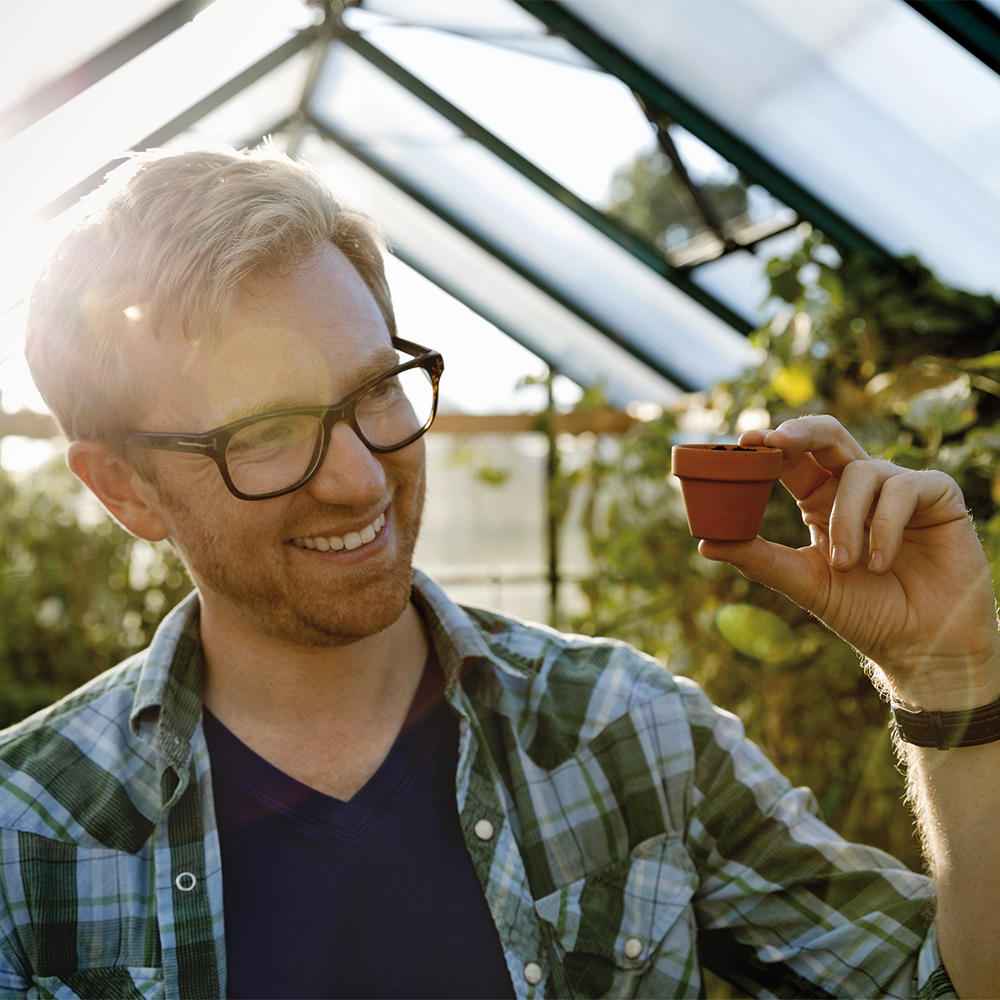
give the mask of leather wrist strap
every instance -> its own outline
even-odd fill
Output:
[[[972,709],[957,711],[929,711],[911,710],[893,702],[890,708],[899,737],[910,744],[922,747],[933,747],[940,750],[981,745],[1000,740],[1000,699],[989,704]]]

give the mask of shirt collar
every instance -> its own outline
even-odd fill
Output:
[[[426,623],[446,680],[446,691],[450,693],[473,667],[484,662],[506,674],[520,678],[525,675],[508,659],[494,652],[481,625],[474,621],[466,610],[449,599],[441,588],[420,570],[414,570],[413,598]]]
[[[194,590],[178,604],[162,621],[145,653],[136,688],[130,720],[131,729],[137,736],[155,739],[171,761],[180,766],[187,762],[190,752],[190,737],[200,716],[201,700],[201,664],[198,632],[199,600]]]
[[[202,664],[198,626],[200,607],[197,592],[193,590],[163,619],[144,655],[130,717],[131,728],[136,735],[154,739],[174,764],[184,766],[190,754],[190,739],[200,717]],[[453,693],[460,681],[474,666],[485,662],[507,674],[523,676],[507,659],[493,652],[482,629],[464,609],[449,599],[440,587],[421,571],[414,570],[412,596],[425,620],[445,678],[446,692]]]

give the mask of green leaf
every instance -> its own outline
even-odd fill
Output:
[[[763,608],[748,604],[728,604],[720,608],[716,615],[716,624],[723,637],[739,652],[754,659],[771,664],[781,663],[791,658],[797,650],[797,642],[794,633],[787,623],[777,615]]]
[[[991,370],[1000,369],[1000,351],[994,351],[981,356],[960,361],[959,363],[962,368],[974,370]]]
[[[809,365],[800,363],[781,367],[774,372],[771,378],[771,386],[777,393],[789,406],[796,407],[801,406],[815,395],[816,391]]]
[[[478,468],[475,472],[475,478],[480,482],[489,486],[502,486],[510,479],[510,470],[496,466],[489,465],[485,465]]]
[[[976,398],[968,376],[962,376],[944,385],[925,390],[912,398],[903,406],[901,416],[904,425],[920,432],[945,436],[970,428],[976,421]]]

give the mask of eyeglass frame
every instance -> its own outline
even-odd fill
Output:
[[[377,454],[386,454],[405,448],[426,433],[436,416],[440,379],[444,369],[444,361],[441,353],[396,336],[391,338],[393,347],[413,356],[410,360],[398,365],[367,381],[339,402],[326,406],[292,408],[249,416],[198,434],[182,434],[171,432],[128,432],[123,443],[128,446],[201,455],[214,461],[227,488],[238,499],[249,501],[272,499],[295,491],[303,486],[316,474],[326,457],[334,425],[345,420],[369,450]],[[306,415],[319,417],[322,433],[306,473],[291,486],[264,494],[247,494],[238,489],[231,479],[226,458],[226,450],[232,437],[245,427],[264,420],[292,415]],[[421,428],[398,444],[388,447],[372,444],[359,426],[355,411],[355,404],[373,388],[384,380],[418,367],[424,369],[429,375],[433,392],[431,413]]]

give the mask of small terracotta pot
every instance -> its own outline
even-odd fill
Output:
[[[760,446],[697,444],[673,446],[672,451],[672,472],[680,479],[690,532],[696,538],[731,541],[751,540],[756,537],[774,482],[781,477],[783,455],[780,449]]]

